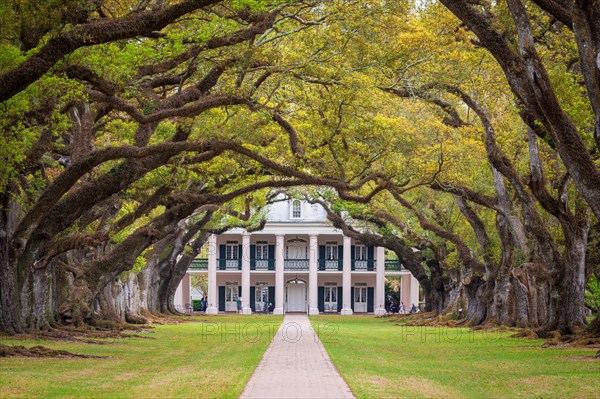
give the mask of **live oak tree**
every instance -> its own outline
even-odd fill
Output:
[[[443,123],[458,128],[478,123],[461,112],[465,105],[484,119],[485,131],[480,147],[482,159],[489,158],[489,173],[483,176],[494,196],[452,183],[447,179],[452,173],[438,176],[432,187],[455,194],[466,221],[471,225],[478,244],[483,261],[471,260],[465,255],[460,262],[467,270],[485,281],[490,292],[471,295],[470,303],[476,304],[479,314],[473,315],[469,310],[467,320],[476,324],[485,321],[539,327],[543,330],[557,329],[567,333],[580,329],[584,322],[582,301],[585,277],[585,256],[588,228],[590,221],[586,208],[570,184],[571,176],[564,171],[554,155],[554,143],[544,134],[541,148],[535,135],[536,131],[518,118],[523,115],[511,110],[503,119],[511,124],[511,133],[519,132],[528,144],[518,151],[528,153],[529,163],[523,163],[518,157],[511,162],[495,142],[495,133],[483,109],[461,90],[456,89],[454,78],[464,78],[459,70],[432,84],[428,75],[447,66],[438,63],[421,61],[424,66],[409,75],[404,69],[394,85],[381,88],[404,97],[422,97],[442,109]],[[456,59],[456,66],[465,68],[470,62],[467,53],[476,56],[477,68],[493,71],[487,82],[501,82],[499,71],[477,48],[477,43],[467,41],[468,32],[457,35],[453,26],[452,34],[458,36],[466,60]],[[498,216],[492,236],[496,243],[489,238],[485,225],[465,201],[473,202],[496,212]],[[486,81],[479,75],[472,79],[479,86],[462,85],[492,98],[494,90],[480,84]],[[569,112],[579,112],[575,121],[584,125],[591,120],[585,105],[577,109],[570,105]],[[438,230],[438,234],[460,245],[458,237]],[[559,35],[547,34],[546,41],[569,41]],[[545,168],[551,169],[552,181],[549,189]],[[449,98],[444,92],[458,96],[462,105]],[[557,221],[562,227],[561,235],[551,226]],[[426,218],[422,218],[423,224],[432,229],[437,230]],[[473,270],[469,263],[489,266]],[[527,181],[523,182],[522,172],[528,173]],[[512,195],[517,195],[517,202],[509,201]],[[560,68],[566,65],[559,62],[553,68]],[[375,43],[382,41],[380,36],[376,36]],[[548,164],[541,162],[544,155]],[[430,50],[429,59],[435,57]],[[471,183],[482,184],[467,178]],[[577,70],[569,73],[577,76]],[[329,84],[341,83],[329,80]],[[462,129],[465,136],[469,130]],[[338,170],[344,169],[338,163]]]
[[[596,63],[600,49],[598,16],[600,12],[600,5],[594,1],[533,1],[551,16],[546,29],[562,30],[564,35],[569,35],[565,30],[572,30],[579,55],[574,61],[579,64],[589,103],[594,115],[591,125],[578,127],[575,120],[567,111],[557,95],[557,89],[549,74],[548,61],[544,62],[540,54],[541,40],[536,38],[535,24],[548,18],[537,11],[533,5],[528,9],[521,0],[507,0],[508,9],[502,4],[489,4],[477,5],[465,0],[457,1],[442,1],[476,36],[479,44],[490,52],[503,70],[508,84],[522,110],[520,116],[527,125],[542,138],[552,140],[579,192],[586,201],[598,219],[600,219],[600,171],[590,153],[590,149],[579,130],[583,130],[594,137],[596,152],[600,144],[600,109],[598,101],[600,97],[600,66]]]
[[[236,148],[247,155],[253,153],[234,140],[218,141],[219,135],[198,136],[202,121],[193,119],[209,109],[240,104],[256,109],[251,94],[258,89],[264,72],[259,68],[269,60],[253,59],[251,51],[239,59],[237,44],[251,42],[266,33],[282,15],[280,7],[262,12],[260,3],[254,11],[245,6],[206,8],[213,3],[189,1],[170,6],[157,2],[151,10],[133,12],[121,17],[108,17],[100,12],[68,30],[57,32],[26,60],[8,60],[9,69],[1,76],[4,105],[3,123],[5,144],[11,151],[2,188],[2,327],[9,331],[19,331],[26,327],[41,328],[59,321],[77,324],[91,319],[93,300],[107,284],[129,269],[144,250],[161,239],[180,221],[208,206],[207,211],[258,188],[299,183],[299,179],[284,181],[254,178],[234,190],[233,184],[223,185],[218,181],[224,170],[201,167],[203,163],[217,162],[220,155]],[[245,176],[265,175],[257,166],[240,165],[229,157],[223,168],[230,174]],[[193,32],[191,22],[172,23],[187,13],[200,29]],[[200,181],[184,187],[190,174],[198,174]],[[114,210],[123,209],[128,202],[130,211],[115,217]],[[259,67],[244,81],[244,69]],[[133,42],[119,39],[146,37]],[[272,140],[259,138],[265,147]],[[128,228],[123,237],[116,237]]]

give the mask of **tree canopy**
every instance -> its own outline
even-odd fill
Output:
[[[284,0],[172,1],[50,0],[10,2],[0,6],[4,34],[0,41],[0,149],[1,328],[11,332],[69,324],[95,323],[102,319],[135,321],[143,312],[175,312],[173,296],[178,283],[209,235],[237,226],[259,230],[264,223],[262,210],[282,192],[324,205],[332,223],[350,236],[394,252],[423,286],[428,310],[450,315],[466,307],[464,324],[498,323],[571,333],[585,328],[585,305],[598,312],[598,244],[600,209],[600,6],[598,2],[550,0],[492,2],[448,1],[302,1]],[[118,312],[109,288],[118,280],[122,290],[135,290],[139,300]]]

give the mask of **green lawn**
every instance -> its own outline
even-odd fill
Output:
[[[127,338],[120,340],[106,340],[109,344],[64,343],[66,342],[1,339],[0,343],[28,346],[42,345],[55,349],[62,349],[77,353],[110,356],[104,359],[58,358],[51,359],[21,358],[0,358],[0,398],[51,397],[121,398],[194,397],[238,397],[269,343],[269,330],[276,331],[283,317],[273,316],[219,316],[215,317],[194,317],[192,322],[168,325],[160,325],[143,335],[156,339]]]
[[[509,338],[510,333],[486,332],[473,332],[467,329],[446,329],[430,327],[405,327],[381,318],[364,317],[317,316],[310,319],[334,363],[358,398],[391,397],[422,398],[426,397],[463,398],[600,398],[600,361],[590,359],[596,351],[592,349],[540,348],[543,341]]]

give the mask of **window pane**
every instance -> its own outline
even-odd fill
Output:
[[[360,260],[366,260],[367,258],[367,254],[366,247],[362,245],[358,245],[360,246],[356,246],[355,255],[355,259]]]
[[[326,248],[326,259],[333,260],[339,259],[338,258],[338,249],[336,245],[327,245]]]
[[[301,216],[301,205],[300,201],[297,200],[292,203],[292,217],[295,218],[300,218]]]
[[[226,247],[226,259],[238,259],[238,245],[236,244],[227,244]]]
[[[268,257],[268,249],[267,245],[257,245],[256,248],[256,258],[259,259],[267,259]]]

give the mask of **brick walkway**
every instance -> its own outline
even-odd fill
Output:
[[[348,386],[332,363],[321,342],[317,338],[306,315],[286,315],[282,324],[240,397],[243,398],[355,398]]]

